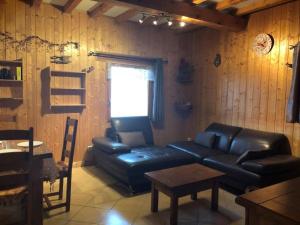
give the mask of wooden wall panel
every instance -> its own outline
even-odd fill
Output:
[[[291,81],[292,71],[285,64],[292,61],[292,53],[289,49],[289,45],[296,44],[299,40],[299,30],[300,2],[296,1],[251,15],[247,31],[238,33],[215,31],[206,28],[187,34],[182,35],[181,46],[186,49],[186,57],[191,59],[196,68],[195,81],[191,91],[195,109],[191,118],[186,124],[186,133],[192,137],[196,131],[204,129],[208,124],[214,121],[256,129],[286,133],[293,147],[293,154],[300,156],[300,124],[285,123],[285,112]],[[252,43],[255,36],[262,32],[271,34],[275,40],[274,47],[268,55],[258,56],[252,50]],[[219,52],[222,57],[222,64],[217,69],[213,64],[214,57]]]
[[[177,92],[182,92],[183,88],[175,82],[175,78],[181,53],[179,46],[179,36],[168,30],[141,26],[137,24],[129,23],[118,24],[106,17],[101,17],[90,18],[83,12],[74,11],[70,14],[65,14],[48,4],[43,4],[38,8],[29,6],[22,1],[10,0],[0,6],[0,31],[6,31],[18,39],[31,35],[37,35],[42,38],[59,43],[70,41],[80,41],[80,49],[67,49],[64,55],[72,55],[71,64],[64,65],[50,64],[50,57],[54,55],[60,55],[58,49],[50,50],[34,42],[28,47],[27,51],[18,51],[7,43],[0,42],[0,60],[14,60],[22,57],[24,64],[23,72],[24,78],[23,92],[24,103],[13,109],[0,106],[0,114],[17,114],[17,128],[26,129],[30,126],[34,126],[36,139],[44,141],[50,149],[53,149],[56,158],[60,157],[65,121],[67,116],[79,119],[79,129],[75,157],[75,161],[83,160],[87,147],[91,142],[93,136],[103,136],[108,125],[107,118],[107,98],[106,61],[86,56],[89,51],[96,50],[124,54],[128,54],[152,57],[161,57],[169,60],[169,64],[165,65],[166,105],[166,121],[163,129],[154,129],[154,134],[157,144],[163,144],[186,137],[180,128],[184,121],[173,111],[173,103],[177,100]],[[70,70],[79,71],[87,67],[94,66],[95,70],[87,75],[86,84],[86,108],[80,113],[69,113],[65,110],[61,113],[54,113],[49,110],[44,98],[45,93],[41,71],[48,66],[55,70]],[[74,86],[73,81],[61,81],[54,79],[55,86]],[[8,125],[0,122],[0,129],[9,129]],[[65,97],[63,101],[71,101],[73,97]]]

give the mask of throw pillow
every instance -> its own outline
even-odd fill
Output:
[[[236,160],[236,164],[240,164],[246,161],[258,159],[261,159],[272,155],[272,151],[268,149],[265,149],[261,150],[249,150],[245,152]]]
[[[196,137],[194,141],[196,143],[208,148],[212,148],[215,141],[216,136],[215,133],[211,132],[199,132],[196,136]]]
[[[146,144],[145,139],[143,133],[144,132],[139,131],[137,132],[118,132],[119,138],[120,136],[120,141],[124,144],[125,144],[131,147],[138,147],[145,146]]]

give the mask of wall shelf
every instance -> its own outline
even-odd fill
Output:
[[[48,106],[50,110],[70,111],[71,112],[75,111],[82,110],[86,107],[85,101],[86,95],[86,73],[82,72],[72,71],[64,71],[52,70],[49,66],[43,70],[43,73],[46,73],[48,80],[45,88],[49,89],[48,94]]]
[[[12,101],[23,101],[23,98],[19,98],[9,97],[0,97],[0,101],[7,101],[5,102]]]
[[[22,73],[23,69],[23,65],[22,60],[18,61],[12,61],[0,60],[0,66],[1,78],[7,78],[5,79],[0,79],[0,83],[1,91],[0,99],[1,107],[11,107],[15,108],[16,107],[23,102],[23,77]],[[7,71],[6,75],[3,75],[3,71],[5,68],[8,72],[9,71],[9,75],[7,75],[8,73]]]
[[[74,95],[79,94],[79,95],[85,92],[87,90],[84,88],[51,88],[51,95],[68,95],[68,94],[72,95],[72,94]]]
[[[50,105],[50,108],[54,109],[57,108],[84,108],[87,106],[84,104],[68,104],[70,105],[66,104],[64,105]]]

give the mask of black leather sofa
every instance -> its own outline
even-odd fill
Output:
[[[212,148],[208,148],[191,141],[185,141],[169,144],[168,146],[185,152],[194,156],[199,163],[226,173],[221,185],[225,189],[236,194],[240,194],[249,188],[263,187],[289,179],[300,176],[300,159],[291,155],[291,150],[289,142],[285,135],[276,133],[266,132],[221,124],[213,123],[204,131],[213,133],[217,136]],[[251,156],[247,160],[247,152],[252,151],[258,152],[258,156]],[[242,163],[237,162],[242,155],[246,156]]]
[[[300,159],[292,156],[289,142],[285,135],[276,133],[265,132],[215,123],[212,124],[204,131],[214,135],[215,138],[211,147],[204,146],[193,141],[181,141],[170,144],[166,147],[158,147],[154,145],[152,130],[148,117],[137,117],[133,118],[115,118],[111,120],[111,128],[107,133],[105,138],[93,138],[95,160],[97,164],[130,188],[132,192],[138,192],[149,188],[149,183],[144,177],[145,172],[197,162],[224,172],[227,174],[220,185],[225,189],[235,194],[243,193],[248,187],[262,187],[295,177],[300,176]],[[140,131],[145,138],[145,146],[132,148],[127,145],[122,144],[118,134],[122,132],[133,132]],[[255,150],[255,155],[248,154]]]
[[[140,192],[149,189],[150,183],[145,179],[144,174],[145,172],[178,166],[195,162],[195,158],[189,154],[170,147],[159,147],[154,145],[153,135],[151,125],[148,117],[132,117],[128,118],[113,118],[111,121],[111,129],[108,130],[105,138],[93,138],[93,147],[96,164],[105,170],[127,186],[131,192]],[[132,132],[136,131],[140,131],[143,133],[145,140],[145,146],[136,147],[132,148],[119,142],[118,132]]]

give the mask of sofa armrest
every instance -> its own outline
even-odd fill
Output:
[[[275,155],[273,156],[261,159],[253,160],[246,161],[241,164],[242,167],[247,170],[255,173],[263,175],[279,173],[297,169],[299,170],[300,166],[300,158],[295,157],[291,155]]]
[[[110,140],[112,139],[101,137],[96,137],[92,139],[92,142],[95,148],[99,150],[103,151],[109,154],[123,153],[127,153],[131,151],[131,148],[127,145]]]

